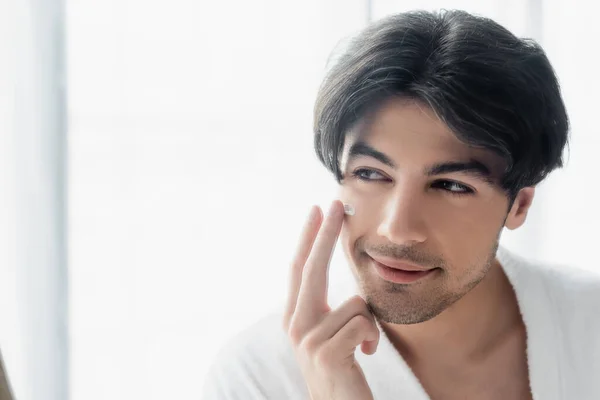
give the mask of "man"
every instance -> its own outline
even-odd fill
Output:
[[[250,329],[220,355],[206,381],[206,398],[211,399],[554,399],[600,399],[600,276],[570,268],[536,265],[508,252],[498,244],[502,228],[516,229],[524,223],[538,183],[561,164],[568,133],[568,119],[554,72],[542,49],[532,41],[519,39],[491,20],[456,11],[439,13],[411,12],[388,17],[366,28],[353,40],[326,77],[320,89],[315,108],[315,148],[323,164],[336,176],[340,193],[325,218],[316,206],[312,209],[292,264],[289,293],[281,329],[281,317],[266,319]],[[338,236],[360,292],[334,310],[327,303],[327,268]],[[343,203],[354,210],[345,215]]]

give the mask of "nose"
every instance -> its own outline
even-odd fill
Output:
[[[417,191],[399,185],[394,193],[388,198],[382,211],[382,220],[378,227],[377,233],[381,236],[385,237],[391,242],[401,245],[411,245],[424,242],[427,238],[424,214],[424,200]]]

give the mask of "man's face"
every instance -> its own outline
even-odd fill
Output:
[[[340,235],[341,242],[361,291],[375,316],[384,322],[400,324],[419,323],[435,317],[477,285],[485,276],[494,260],[499,238],[508,210],[508,198],[497,182],[503,169],[502,161],[488,151],[473,148],[459,141],[428,107],[407,100],[391,99],[353,128],[346,138],[341,164],[344,178],[341,183],[339,198],[355,207],[355,215],[347,218]],[[393,258],[435,270],[419,280],[404,284],[384,280],[377,272],[371,256]],[[387,162],[371,155],[370,148],[387,156]],[[355,155],[350,157],[350,150],[354,145]]]

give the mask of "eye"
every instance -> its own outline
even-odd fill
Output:
[[[368,182],[373,181],[381,181],[386,179],[382,174],[376,171],[371,169],[362,168],[355,170],[352,174],[352,176],[359,180]]]
[[[432,187],[441,189],[449,192],[454,195],[465,195],[474,193],[474,190],[460,183],[453,181],[445,180],[441,180],[435,182]]]

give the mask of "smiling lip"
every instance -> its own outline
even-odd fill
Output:
[[[416,272],[425,272],[430,270],[433,268],[428,268],[416,265],[398,261],[391,258],[383,257],[376,257],[370,256],[374,261],[384,267],[387,267],[393,269],[405,271]]]
[[[387,281],[396,283],[401,284],[408,284],[413,283],[434,273],[437,268],[426,270],[406,270],[391,268],[373,260],[372,262],[375,270],[379,277]]]
[[[424,268],[424,267],[397,261],[393,259],[381,257],[371,257],[374,268],[378,275],[384,280],[401,284],[407,284],[415,282],[433,273],[438,268]]]

